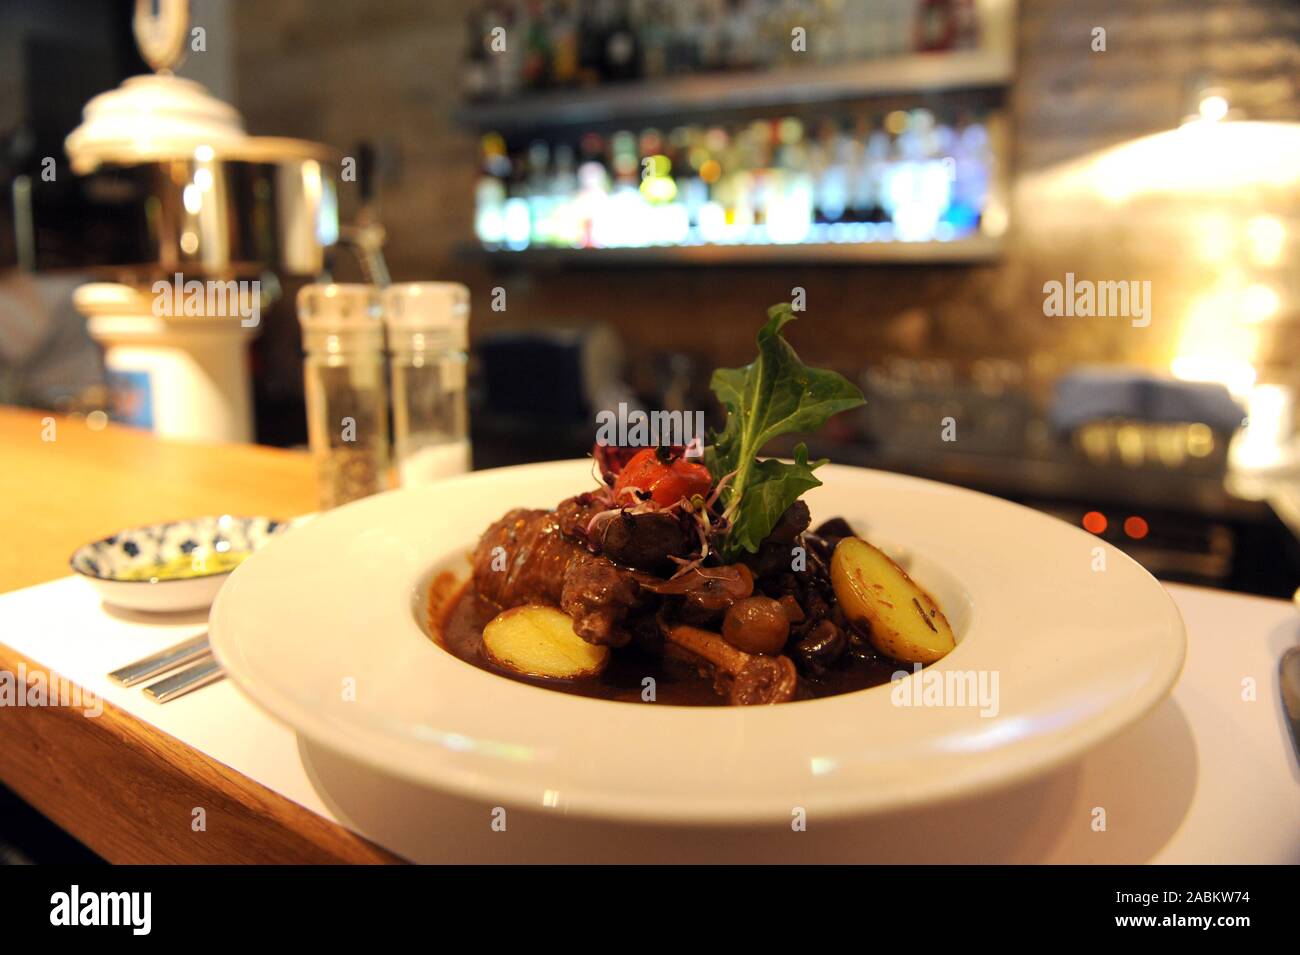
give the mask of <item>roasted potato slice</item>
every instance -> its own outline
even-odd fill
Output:
[[[562,612],[550,606],[526,605],[506,610],[489,622],[483,631],[483,644],[488,658],[496,665],[523,675],[554,680],[569,680],[597,675],[605,668],[609,654],[608,647],[587,643],[574,632],[572,620]]]
[[[844,538],[836,548],[831,559],[831,577],[836,596],[849,620],[864,621],[870,628],[871,640],[878,650],[896,660],[926,664],[939,660],[955,647],[955,640],[949,623],[935,601],[883,552],[860,538]]]

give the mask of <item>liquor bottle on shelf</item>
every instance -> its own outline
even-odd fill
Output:
[[[483,99],[490,93],[492,80],[485,43],[486,37],[485,23],[481,8],[475,7],[466,19],[466,32],[465,65],[463,77],[464,96],[471,101]]]
[[[506,197],[503,209],[503,225],[504,241],[507,248],[518,250],[528,248],[532,230],[529,205],[527,195],[527,178],[525,166],[522,161],[512,162],[510,177],[506,187]]]
[[[581,0],[578,24],[577,44],[578,56],[578,84],[584,86],[592,86],[600,83],[604,38],[604,19],[608,6],[608,0]]]
[[[669,23],[665,70],[668,75],[677,75],[695,72],[701,69],[701,39],[707,26],[703,19],[706,8],[700,0],[679,0],[666,5],[665,13]]]
[[[492,96],[500,98],[508,98],[517,94],[521,85],[524,44],[519,41],[520,22],[514,6],[498,1],[489,6],[484,19],[486,49],[490,51],[487,57],[491,78],[490,87]],[[495,45],[496,37],[492,32],[499,29],[505,31],[501,35],[505,42],[500,46]]]
[[[499,248],[505,241],[505,204],[507,197],[505,184],[511,173],[511,164],[504,141],[498,134],[490,133],[483,136],[480,142],[480,174],[475,187],[476,206],[475,231],[481,242],[488,248]]]
[[[477,40],[466,50],[466,90],[470,98],[481,97],[484,89],[496,97],[509,97],[521,90],[577,86],[706,72],[793,67],[894,56],[911,52],[977,48],[981,38],[976,0],[768,0],[487,0],[466,14],[470,36],[491,37],[493,29],[505,27],[507,43],[484,56]],[[803,42],[797,49],[793,41],[797,32]]]
[[[579,23],[574,11],[572,0],[558,0],[551,6],[548,18],[548,27],[551,49],[551,81],[554,86],[565,88],[576,85],[579,77]]]
[[[575,140],[516,142],[510,152],[498,135],[483,137],[484,173],[476,187],[476,231],[486,247],[513,249],[530,247],[595,248],[723,244],[794,245],[819,242],[948,241],[976,232],[988,198],[994,162],[983,115],[943,115],[920,108],[883,114],[845,113],[821,116],[809,123],[797,116],[758,118],[728,125],[625,129],[606,136],[592,131]]]
[[[580,183],[574,147],[567,142],[556,146],[552,192],[560,198],[554,213],[556,219],[552,230],[556,245],[563,247],[580,247],[584,237],[583,225],[578,206]]]
[[[697,13],[693,21],[694,45],[696,49],[698,66],[702,71],[713,72],[724,68],[724,25],[725,19],[724,0],[697,0]]]
[[[522,196],[528,204],[530,233],[529,244],[552,245],[550,230],[553,199],[549,177],[550,157],[550,144],[543,140],[534,140],[529,146],[525,156],[525,173]]]
[[[672,162],[672,172],[677,184],[678,195],[685,212],[688,233],[693,236],[698,233],[701,213],[709,197],[709,187],[702,177],[702,166],[708,161],[707,150],[701,142],[702,138],[698,129],[689,127],[682,130],[678,149],[670,158]]]
[[[826,225],[838,223],[842,217],[846,203],[845,175],[839,158],[839,139],[834,122],[824,118],[819,124],[809,148],[808,168],[815,182],[813,219],[815,224]]]
[[[975,0],[955,0],[955,9],[954,20],[955,26],[954,49],[978,49],[981,43],[980,26],[978,13],[975,7]]]
[[[658,79],[668,74],[671,37],[670,6],[663,0],[635,0],[633,8],[633,26],[637,34],[642,60],[642,76],[647,79]]]
[[[955,0],[920,0],[916,14],[916,36],[914,44],[916,50],[924,52],[942,51],[952,49],[957,37],[957,13]]]
[[[641,45],[627,8],[624,4],[615,4],[609,28],[604,41],[602,79],[612,82],[628,81],[640,78],[642,67]]]
[[[729,0],[722,23],[722,64],[725,69],[740,70],[746,69],[756,64],[757,49],[759,37],[758,12],[748,0]]]
[[[549,82],[551,70],[551,53],[550,39],[540,0],[529,0],[526,10],[524,33],[524,51],[521,65],[522,73],[521,83],[525,89],[534,90],[544,88]]]

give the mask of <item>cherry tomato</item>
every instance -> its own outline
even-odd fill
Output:
[[[707,496],[713,481],[708,469],[701,464],[691,462],[679,457],[666,463],[660,459],[657,448],[646,448],[634,455],[620,473],[615,486],[615,494],[620,504],[627,504],[621,492],[630,487],[648,493],[654,502],[663,507],[672,506],[683,498],[689,498],[697,494]]]

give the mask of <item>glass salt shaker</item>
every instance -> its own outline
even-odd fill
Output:
[[[466,399],[469,291],[462,283],[397,283],[385,289],[384,300],[391,366],[391,380],[397,472],[403,487],[469,471],[470,461]]]
[[[386,489],[389,457],[387,392],[384,358],[384,330],[381,293],[375,286],[359,284],[314,284],[303,287],[297,295],[298,316],[303,332],[305,390],[310,448],[317,466],[321,509],[328,509]]]

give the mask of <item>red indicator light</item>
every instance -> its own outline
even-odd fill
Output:
[[[1124,531],[1132,539],[1139,540],[1146,537],[1149,531],[1149,525],[1142,517],[1136,516],[1129,516],[1124,523]]]
[[[1085,514],[1082,519],[1082,524],[1085,529],[1091,533],[1099,535],[1105,532],[1108,525],[1107,519],[1102,513],[1095,511],[1090,511]]]

